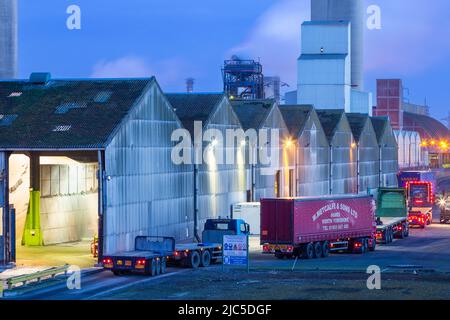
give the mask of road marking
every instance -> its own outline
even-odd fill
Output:
[[[160,275],[156,277],[152,277],[144,279],[143,280],[125,284],[126,285],[119,286],[96,294],[88,297],[82,298],[82,300],[89,300],[97,298],[104,295],[109,294],[113,292],[125,289],[132,286],[149,282],[154,281],[171,276],[181,274],[189,271],[193,271],[190,269],[186,269],[184,270],[176,271],[171,273],[163,274],[165,275]]]

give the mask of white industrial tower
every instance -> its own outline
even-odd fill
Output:
[[[16,77],[17,73],[17,0],[0,0],[0,79],[12,79]]]

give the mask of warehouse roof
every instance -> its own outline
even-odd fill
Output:
[[[372,125],[376,134],[377,139],[378,143],[380,143],[386,130],[387,126],[389,122],[389,118],[387,117],[371,117],[370,120],[371,118]]]
[[[247,130],[251,128],[258,129],[262,127],[270,112],[275,105],[275,101],[271,99],[265,100],[230,100],[231,104],[242,125],[244,130]]]
[[[343,109],[324,109],[322,110],[316,110],[323,128],[326,135],[330,142],[333,138],[340,122],[342,118],[345,113]]]
[[[349,122],[355,141],[359,142],[361,136],[363,132],[369,118],[367,114],[355,113],[347,113],[347,118]]]
[[[50,74],[32,74],[30,80],[0,81],[0,149],[94,149],[103,148],[121,122],[145,91],[154,78],[140,79],[97,79],[75,80],[56,80],[50,79]]]
[[[220,102],[224,99],[225,95],[222,93],[174,93],[172,94],[166,94],[166,96],[173,108],[176,114],[182,123],[185,129],[187,129],[193,137],[194,131],[194,121],[203,121],[203,127]]]
[[[421,138],[442,139],[448,139],[450,136],[450,131],[439,121],[431,117],[423,115],[406,112],[404,112],[404,124],[405,130],[414,130],[412,131],[418,130],[423,131],[429,136]]]
[[[313,105],[281,105],[280,108],[281,113],[289,131],[290,135],[294,137],[298,137],[302,133],[307,121],[309,118],[313,109]]]

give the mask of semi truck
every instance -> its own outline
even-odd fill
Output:
[[[377,226],[376,239],[377,243],[387,244],[392,242],[394,238],[403,239],[409,236],[408,206],[407,205],[407,191],[403,188],[379,188],[370,190],[369,193],[373,195],[376,200],[376,220]]]
[[[263,253],[273,254],[280,259],[285,258],[298,257],[306,259],[321,258],[327,257],[331,252],[342,251],[353,253],[365,253],[376,249],[376,234],[375,205],[372,195],[344,195],[342,196],[334,196],[291,198],[261,199],[261,244],[263,248]]]
[[[249,225],[241,219],[235,219],[208,219],[205,223],[201,243],[186,243],[176,244],[174,238],[170,237],[148,236],[139,236],[135,238],[135,245],[134,250],[130,251],[122,252],[116,254],[104,256],[102,262],[104,269],[112,271],[116,275],[122,275],[132,273],[140,273],[148,275],[155,276],[166,272],[167,265],[171,265],[194,268],[203,267],[207,267],[212,263],[222,261],[223,254],[222,245],[224,235],[248,235],[250,231]]]
[[[411,181],[406,184],[408,199],[408,204],[409,210],[413,215],[417,215],[419,213],[426,217],[426,225],[431,225],[433,217],[434,195],[432,189],[433,184],[431,182],[419,181]]]

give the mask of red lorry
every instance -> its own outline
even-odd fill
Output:
[[[312,198],[293,198],[261,199],[261,243],[264,253],[273,254],[278,258],[298,257],[307,259],[327,257],[332,251],[344,251],[354,253],[365,253],[376,249],[376,232],[375,203],[372,195],[347,195],[341,196],[328,196]]]
[[[406,183],[408,195],[409,219],[411,225],[418,225],[423,228],[425,225],[431,225],[433,218],[433,211],[434,201],[433,186],[432,182],[420,181],[412,181]],[[423,219],[425,219],[425,224],[423,224]]]

